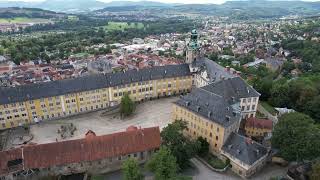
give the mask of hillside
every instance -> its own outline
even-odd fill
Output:
[[[52,11],[44,10],[36,8],[21,8],[14,7],[10,8],[0,8],[0,18],[14,18],[18,17],[33,18],[48,18],[46,19],[53,18],[60,18],[66,16],[65,14],[61,13],[57,13]]]
[[[110,11],[114,12],[119,11],[140,11],[153,9],[153,12],[157,13],[161,13],[165,10],[169,10],[173,12],[184,13],[191,13],[207,15],[224,16],[228,16],[234,19],[240,19],[244,20],[248,19],[271,18],[278,18],[283,16],[292,15],[305,15],[309,16],[314,15],[320,15],[320,2],[289,1],[279,1],[253,0],[248,1],[228,1],[225,3],[220,5],[212,4],[186,4],[174,5],[150,6],[142,5],[138,3],[130,6],[126,3],[122,6],[110,6],[98,11]]]

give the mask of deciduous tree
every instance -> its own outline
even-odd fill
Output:
[[[171,150],[164,146],[162,146],[158,152],[154,154],[150,160],[146,165],[149,170],[155,174],[155,179],[158,180],[167,180],[175,178],[177,174],[178,166],[176,162],[176,158],[172,155]]]
[[[135,109],[135,105],[133,101],[132,101],[127,93],[125,93],[121,100],[120,108],[120,112],[122,116],[127,116],[131,115],[134,111]]]
[[[129,158],[123,163],[122,167],[124,178],[124,180],[142,180],[143,178],[143,176],[139,168],[139,166],[137,160],[133,159],[134,158]]]
[[[283,115],[280,119],[278,123],[275,127],[273,134],[272,140],[272,144],[275,148],[279,148],[281,156],[287,160],[292,161],[310,160],[319,156],[320,152],[320,132],[319,128],[314,125],[314,121],[308,116],[304,114],[300,113],[291,113]]]
[[[161,135],[163,141],[163,145],[167,146],[170,150],[173,155],[177,158],[177,162],[179,166],[179,168],[183,169],[187,167],[189,163],[188,163],[190,158],[194,156],[198,151],[200,144],[195,141],[190,140],[183,135],[183,131],[187,128],[186,122],[179,120],[177,120],[170,124],[162,130]]]

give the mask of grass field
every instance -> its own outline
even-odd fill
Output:
[[[17,17],[15,18],[0,18],[0,23],[35,23],[48,22],[51,20],[39,18],[31,18],[21,17]]]
[[[271,106],[271,105],[264,101],[260,101],[260,103],[267,111],[273,115],[276,115],[276,109],[275,111],[274,107]]]
[[[119,22],[108,22],[108,25],[104,26],[104,29],[108,31],[120,30],[124,31],[122,30],[133,28],[141,29],[145,27],[144,26],[142,23],[135,23]]]

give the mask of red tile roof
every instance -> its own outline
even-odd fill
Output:
[[[138,152],[155,149],[160,147],[160,132],[159,127],[153,127],[151,128],[138,129],[134,130],[131,128],[127,131],[106,135],[100,136],[96,136],[94,132],[90,131],[86,134],[86,138],[52,143],[27,146],[21,148],[0,152],[0,174],[4,174],[8,173],[7,164],[8,161],[18,159],[23,156],[24,161],[23,161],[25,169],[36,168],[47,168],[53,166],[70,164],[71,163],[76,163],[86,161],[93,161]]]
[[[267,129],[272,130],[273,123],[272,120],[266,119],[265,119],[250,118],[246,120],[245,128],[246,127],[250,128],[254,128]]]

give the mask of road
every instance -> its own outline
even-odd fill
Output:
[[[194,178],[192,179],[197,180],[241,180],[241,178],[234,173],[229,169],[227,172],[223,173],[214,172],[198,160],[194,158],[190,160],[195,166],[197,170],[197,171],[194,175],[193,173]],[[248,179],[255,180],[270,180],[271,177],[278,177],[282,176],[283,178],[286,174],[287,170],[287,168],[281,167],[276,165],[272,165],[268,164],[260,171],[250,178]]]
[[[201,162],[195,158],[191,159],[191,161],[195,166],[197,170],[197,172],[194,176],[193,180],[240,180],[242,179],[233,174],[229,173],[221,173],[215,172],[211,170]]]

